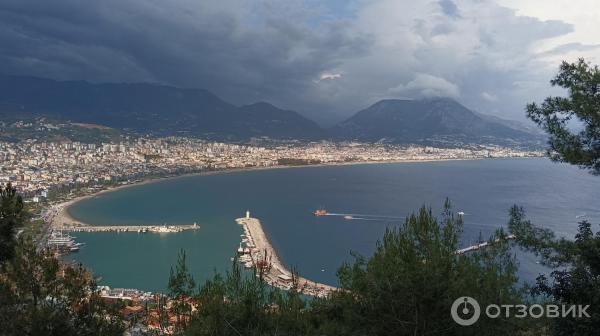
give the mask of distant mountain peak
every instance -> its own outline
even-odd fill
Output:
[[[398,142],[402,143],[415,142],[445,141],[468,142],[499,143],[503,144],[530,141],[534,138],[532,134],[503,123],[481,117],[452,98],[427,98],[418,100],[400,99],[386,99],[379,101],[349,118],[336,126],[333,131],[338,138],[349,138],[361,141],[377,141],[384,139],[390,142]]]

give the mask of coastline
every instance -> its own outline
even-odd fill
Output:
[[[103,190],[96,190],[92,193],[74,198],[59,204],[62,216],[55,219],[57,223],[61,220],[72,221],[84,226],[88,224],[75,220],[68,212],[68,208],[80,201],[94,197],[101,194],[119,190],[124,188],[151,183],[192,176],[197,175],[210,175],[236,173],[257,170],[285,169],[290,168],[307,168],[314,167],[377,164],[416,163],[446,161],[479,161],[485,158],[474,158],[472,159],[434,160],[408,160],[386,161],[350,162],[323,164],[292,166],[279,166],[226,169],[214,171],[209,171],[189,173],[175,176],[147,177],[146,179],[133,181],[123,185],[112,186]],[[268,250],[268,255],[272,257],[278,267],[280,274],[291,276],[291,272],[285,268],[281,258],[271,243],[268,235],[261,223],[259,229],[266,242],[260,250],[263,251]],[[307,294],[312,295],[324,295],[337,288],[326,285],[317,283],[296,274],[300,287],[308,287]],[[283,288],[289,288],[290,282],[283,279],[278,279],[277,273],[275,273],[269,283],[276,287]],[[253,237],[261,235],[258,233],[254,233]],[[507,159],[505,158],[500,158],[496,160]],[[283,282],[276,282],[283,280]]]
[[[334,166],[346,166],[357,165],[380,164],[411,163],[441,162],[448,161],[470,161],[492,159],[498,158],[466,158],[464,159],[428,159],[406,160],[369,161],[338,162],[301,165],[281,165],[262,167],[253,167],[233,168],[209,171],[186,173],[174,176],[158,177],[151,177],[143,178],[139,181],[110,187],[99,191],[84,195],[79,196],[53,205],[48,209],[48,213],[45,217],[45,221],[49,224],[49,228],[54,229],[59,229],[66,224],[69,226],[79,226],[84,227],[89,226],[102,225],[83,222],[73,217],[69,212],[69,208],[77,203],[106,193],[113,192],[123,189],[163,181],[194,176],[204,176],[244,172],[269,170],[280,169],[303,168],[310,168]]]

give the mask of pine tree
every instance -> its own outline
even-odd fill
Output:
[[[596,66],[586,63],[584,59],[580,59],[577,63],[562,62],[559,73],[551,80],[551,84],[566,89],[570,97],[547,97],[541,105],[534,103],[527,105],[527,116],[544,129],[549,136],[549,143],[550,147],[548,151],[550,158],[556,161],[567,162],[590,170],[595,174],[600,174],[600,69]],[[580,125],[584,128],[580,131],[575,131],[573,126],[577,127]]]
[[[191,300],[196,288],[196,284],[187,267],[186,260],[186,254],[184,250],[180,250],[174,271],[171,267],[169,280],[168,284],[169,296],[173,298],[173,312],[176,314],[177,322],[174,329],[178,332],[183,331],[191,318],[192,307]]]

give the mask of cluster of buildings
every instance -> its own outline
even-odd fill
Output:
[[[108,302],[117,302],[121,303],[121,308],[120,312],[128,326],[128,333],[132,335],[165,334],[174,334],[174,327],[181,315],[178,316],[173,309],[174,301],[162,294],[142,291],[136,289],[116,288],[111,288],[107,286],[98,286],[97,288],[99,297]],[[186,298],[185,301],[194,312],[197,308],[198,304],[192,298]]]
[[[0,142],[0,184],[12,183],[24,195],[35,202],[48,195],[53,188],[96,185],[141,178],[148,175],[159,176],[220,169],[263,167],[290,164],[315,164],[417,160],[466,159],[494,157],[509,157],[540,156],[540,152],[517,150],[494,146],[475,146],[471,148],[440,148],[404,145],[320,142],[300,144],[292,142],[263,145],[232,144],[177,137],[162,138],[141,138],[119,143],[46,142],[38,140],[28,140],[15,143]]]

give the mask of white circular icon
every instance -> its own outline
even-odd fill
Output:
[[[464,326],[468,326],[472,325],[477,322],[479,318],[481,313],[479,304],[475,299],[470,297],[464,296],[456,299],[452,305],[451,310],[451,315],[454,321],[458,324]],[[468,318],[465,316],[470,316]]]

